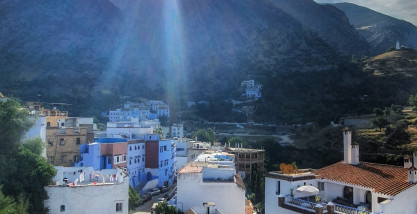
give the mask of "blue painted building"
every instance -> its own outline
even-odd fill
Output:
[[[145,146],[146,150],[145,163],[146,178],[147,182],[152,181],[153,186],[148,186],[150,189],[154,186],[171,186],[173,183],[175,175],[175,156],[176,150],[175,146],[176,144],[176,140],[161,140],[159,135],[155,134],[150,135],[145,135]]]
[[[146,181],[145,164],[145,141],[143,140],[129,140],[128,143],[128,148],[127,155],[128,157],[127,168],[129,175],[129,184],[133,187],[135,188],[140,185],[145,183]]]
[[[90,144],[84,144],[80,145],[80,150],[81,156],[80,161],[76,162],[73,166],[80,167],[86,167],[90,166],[94,168],[94,170],[111,169],[122,167],[126,167],[127,159],[127,139],[121,138],[97,138],[94,143]]]

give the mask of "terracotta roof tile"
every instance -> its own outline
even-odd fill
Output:
[[[415,184],[408,182],[408,170],[403,168],[404,167],[372,163],[362,162],[358,165],[344,164],[342,161],[315,171],[314,174],[319,178],[355,185],[361,186],[373,189],[375,192],[388,195],[394,196],[407,189],[415,185]]]

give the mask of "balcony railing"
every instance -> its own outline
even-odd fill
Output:
[[[315,213],[315,209],[317,205],[321,205],[323,208],[323,213],[328,213],[327,208],[328,204],[324,203],[316,203],[296,198],[290,197],[292,196],[286,195],[284,203],[286,207],[283,207],[289,209],[290,207],[294,207],[289,210],[293,210],[293,208],[298,209],[305,210],[309,212],[310,213]],[[369,212],[371,211],[362,210],[352,207],[350,207],[338,204],[332,203],[334,206],[334,213],[341,214],[382,214],[382,212],[375,213]]]

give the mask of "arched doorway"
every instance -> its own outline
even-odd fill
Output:
[[[343,198],[347,199],[348,201],[353,202],[353,187],[351,187],[345,186],[343,190]]]
[[[372,195],[370,191],[367,191],[365,194],[365,203],[368,204],[369,204],[369,209],[372,210]]]

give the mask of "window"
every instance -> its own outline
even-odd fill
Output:
[[[61,126],[64,126],[64,123],[62,121]]]
[[[123,154],[123,162],[126,162],[126,154]]]
[[[130,145],[129,150],[132,151],[132,147]]]
[[[50,127],[50,122],[47,122],[47,127]]]
[[[61,205],[60,208],[60,212],[65,212],[65,205]]]
[[[353,202],[353,187],[351,187],[345,186],[343,190],[343,197],[351,202]]]
[[[116,212],[123,212],[123,203],[116,203]]]
[[[277,188],[276,195],[280,195],[280,181],[278,181],[277,184]]]
[[[54,156],[48,156],[48,161],[49,163],[53,163],[54,161]]]
[[[76,142],[77,145],[81,143],[81,141],[79,137],[78,139],[77,137]]]
[[[146,146],[142,145],[142,149],[144,149],[144,147]]]
[[[66,155],[61,155],[60,161],[61,163],[65,163],[66,161]]]
[[[132,163],[130,159],[129,161],[129,165],[133,164]]]
[[[164,150],[162,151],[167,151],[167,146],[163,146],[163,148]]]
[[[48,140],[48,144],[49,146],[53,146],[53,139],[49,138]]]
[[[319,191],[324,191],[324,182],[318,182],[318,187]]]
[[[74,157],[73,155],[73,160],[74,162],[78,162],[78,156],[76,154]]]
[[[144,161],[144,157],[142,157],[142,161]]]
[[[135,150],[137,150],[137,146],[135,146]]]
[[[163,165],[163,161],[160,161],[160,167],[164,166]]]
[[[65,145],[65,141],[62,137],[60,140],[60,145]]]

